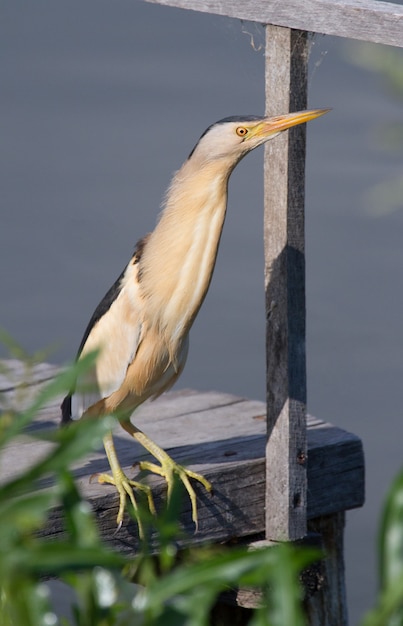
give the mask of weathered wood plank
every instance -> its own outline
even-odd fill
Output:
[[[348,626],[345,581],[343,541],[344,537],[345,513],[341,512],[332,515],[320,517],[310,521],[308,526],[311,534],[307,538],[307,543],[320,549],[324,554],[324,559],[302,573],[301,581],[305,590],[304,607],[309,626]],[[242,608],[253,609],[261,605],[262,601],[262,593],[257,589],[240,588],[224,594],[223,600]],[[269,546],[275,549],[276,543],[263,541],[249,543],[251,549]],[[233,610],[228,612],[226,616],[236,622],[237,613]]]
[[[345,512],[340,512],[334,515],[321,517],[310,522],[309,529],[321,535],[325,557],[322,563],[323,581],[318,590],[306,599],[305,606],[308,626],[348,626],[348,617],[345,582],[344,553],[344,538]]]
[[[350,38],[396,46],[403,47],[403,6],[378,0],[305,0],[302,8],[300,0],[283,0],[279,2],[271,0],[244,0],[240,2],[236,0],[144,0],[152,3],[217,14],[235,18],[307,31]]]
[[[139,409],[133,421],[159,443],[164,446],[175,459],[205,474],[213,482],[214,494],[209,496],[196,485],[199,498],[199,530],[195,536],[188,499],[184,497],[181,524],[194,543],[205,541],[221,541],[263,532],[265,528],[265,407],[263,403],[216,392],[203,393],[187,390],[183,392],[171,392]],[[362,505],[364,494],[364,462],[361,442],[357,437],[311,417],[308,422],[308,451],[311,456],[308,465],[308,517],[315,517]],[[77,484],[94,509],[103,538],[122,551],[129,552],[135,550],[137,545],[137,529],[134,523],[127,520],[119,533],[115,535],[118,502],[114,488],[89,482],[89,477],[96,472],[109,471],[104,451],[100,449],[89,455],[74,467]],[[25,435],[8,447],[0,459],[0,481],[7,481],[29,467],[49,449],[49,443],[32,438],[29,430]],[[123,430],[118,428],[115,437],[116,448],[124,470],[134,476],[133,462],[149,457]],[[44,428],[58,428],[60,397],[39,414],[32,427],[38,435]],[[62,511],[54,510],[45,533],[51,538],[63,533]],[[158,477],[149,477],[159,508],[165,498],[165,485]],[[52,483],[50,477],[38,487],[45,487]]]
[[[267,508],[266,537],[272,540],[295,540],[306,535],[306,394],[304,210],[305,124],[292,129],[265,145],[265,211],[264,232],[265,256],[266,324],[267,384],[267,430],[268,438],[266,454],[267,472],[267,503],[272,503],[272,508]],[[266,116],[306,109],[307,97],[308,46],[306,33],[269,25],[266,29]]]
[[[42,381],[46,381],[52,379],[60,370],[60,368],[50,363],[41,363],[30,366],[17,359],[4,359],[0,361],[0,393],[12,391],[17,387],[29,386]]]
[[[247,609],[254,609],[262,605],[263,599],[262,592],[259,588],[241,587],[224,592],[221,597],[223,602]],[[313,563],[313,564],[301,573],[301,582],[304,589],[304,596],[306,599],[318,590],[323,580],[323,568],[321,562]],[[310,547],[322,552],[324,548],[323,538],[318,532],[311,533],[293,545]],[[253,537],[242,541],[240,543],[247,546],[248,550],[252,551],[267,548],[272,548],[276,549],[282,542],[274,542],[262,539],[257,540]],[[331,626],[327,623],[322,626]]]

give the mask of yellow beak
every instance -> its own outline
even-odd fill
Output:
[[[267,118],[255,126],[248,135],[247,138],[261,138],[270,136],[272,134],[276,134],[294,126],[307,122],[323,115],[330,111],[332,109],[328,108],[326,109],[320,109],[297,112],[279,116]]]

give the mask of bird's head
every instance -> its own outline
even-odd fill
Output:
[[[235,166],[242,157],[252,150],[289,128],[309,121],[326,113],[331,109],[316,109],[272,117],[243,116],[227,117],[209,127],[203,134],[189,156],[189,160],[195,160],[200,164],[220,160],[225,160],[228,166]]]

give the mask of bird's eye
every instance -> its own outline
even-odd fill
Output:
[[[247,128],[241,126],[236,129],[236,134],[240,137],[244,137],[246,136],[248,132]]]

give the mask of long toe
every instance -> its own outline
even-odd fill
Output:
[[[168,500],[171,496],[174,484],[174,474],[176,474],[182,481],[190,497],[192,509],[192,518],[197,528],[198,520],[197,511],[196,494],[191,484],[189,479],[196,480],[202,484],[208,492],[212,492],[212,487],[209,481],[201,475],[185,468],[177,463],[168,455],[166,451],[149,438],[146,434],[137,428],[130,422],[121,420],[120,422],[123,428],[159,462],[160,466],[147,461],[140,462],[140,468],[150,471],[164,477],[167,483],[168,493]]]
[[[161,466],[155,464],[147,461],[143,461],[139,464],[141,469],[150,471],[164,477],[167,483],[167,490],[168,500],[170,499],[174,484],[174,475],[177,475],[184,485],[188,493],[191,502],[192,514],[192,519],[196,527],[196,532],[198,527],[197,500],[195,491],[189,479],[196,480],[202,484],[208,492],[212,492],[212,485],[205,477],[197,473],[187,469],[174,461],[166,452],[161,460],[160,458]]]
[[[139,482],[129,479],[123,471],[115,472],[114,476],[103,473],[97,475],[97,479],[100,484],[110,484],[115,486],[119,495],[119,508],[117,518],[117,525],[119,530],[122,525],[128,496],[133,507],[135,516],[138,524],[140,537],[144,538],[144,530],[141,521],[138,505],[135,496],[134,491],[140,492],[146,495],[150,512],[155,515],[156,511],[152,494],[150,487]]]

